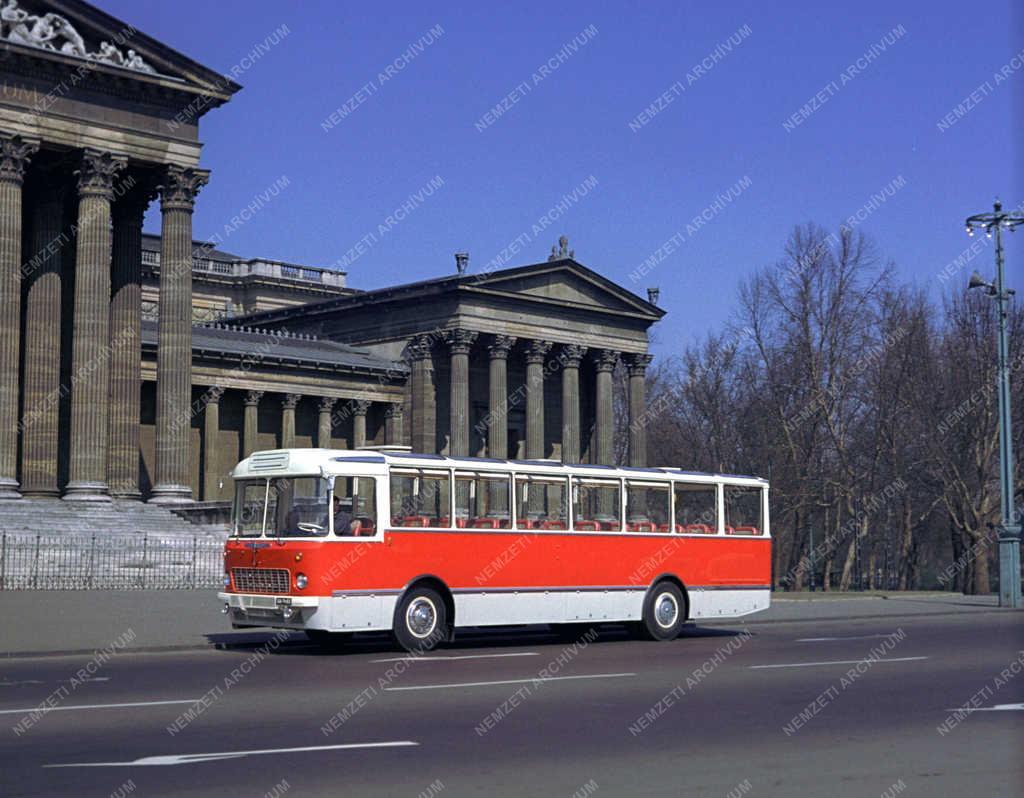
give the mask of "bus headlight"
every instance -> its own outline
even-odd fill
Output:
[[[223,583],[226,588],[230,588],[231,584],[231,578],[229,574],[224,574],[223,579]]]
[[[306,575],[300,573],[296,575],[295,580],[296,587],[301,590],[306,588],[308,584],[308,579]]]

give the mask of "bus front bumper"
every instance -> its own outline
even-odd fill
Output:
[[[278,595],[218,592],[218,599],[223,602],[223,612],[231,617],[232,622],[250,625],[269,625],[283,622],[290,626],[302,626],[304,620],[320,606],[320,596],[288,596]]]

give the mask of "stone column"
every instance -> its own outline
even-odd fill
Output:
[[[162,237],[160,271],[156,415],[155,481],[150,502],[165,504],[191,501],[189,470],[189,425],[191,410],[192,243],[192,218],[195,196],[208,179],[207,171],[168,166],[161,187]]]
[[[135,187],[113,204],[112,278],[110,312],[110,338],[112,345],[110,364],[110,409],[107,475],[112,495],[117,498],[140,499],[139,480],[139,440],[141,397],[141,289],[142,228],[144,214],[156,191],[148,182],[142,183],[133,175]]]
[[[402,402],[393,402],[388,404],[385,414],[385,442],[389,445],[400,445],[402,441],[402,424],[404,407]]]
[[[321,397],[319,405],[317,445],[321,448],[328,449],[332,447],[333,408],[336,403],[337,399],[333,397]]]
[[[594,352],[595,378],[595,440],[596,446],[595,463],[612,466],[614,457],[613,383],[613,372],[618,359],[618,353],[604,349]]]
[[[353,435],[352,448],[357,449],[366,445],[366,421],[367,413],[371,404],[369,400],[356,399],[358,400],[352,400],[353,420]]]
[[[63,231],[63,203],[67,186],[55,176],[43,183],[33,195],[30,258],[26,259],[25,277],[28,284],[25,297],[24,381],[22,432],[22,495],[35,498],[59,496],[58,473],[61,327],[62,319],[62,248],[71,240]]]
[[[292,393],[285,395],[282,401],[281,436],[281,448],[293,448],[295,441],[295,414],[297,405],[301,399],[301,395]]]
[[[412,451],[419,453],[432,454],[437,452],[436,439],[436,401],[432,352],[432,338],[427,335],[418,335],[411,340],[408,347],[408,353],[411,363],[411,373],[410,377],[412,390],[411,445]]]
[[[17,468],[19,376],[22,244],[22,185],[28,161],[38,148],[38,144],[26,141],[19,136],[0,135],[0,498],[20,499]]]
[[[201,497],[203,501],[213,501],[219,492],[219,485],[220,477],[217,454],[219,447],[219,401],[224,392],[222,388],[214,387],[206,391],[203,397],[204,409],[204,421],[202,445],[203,449],[203,493]]]
[[[113,350],[119,343],[110,341],[111,255],[111,207],[114,177],[127,165],[125,159],[103,152],[86,149],[78,174],[79,201],[75,271],[72,364],[71,425],[69,479],[64,498],[68,500],[108,501],[107,467],[110,373],[110,361]]]
[[[553,344],[547,341],[533,340],[528,343],[526,349],[526,419],[527,423],[526,436],[526,456],[530,459],[542,459],[545,455],[544,435],[545,431],[544,396],[544,361]]]
[[[507,421],[508,403],[507,368],[509,352],[516,342],[516,338],[505,335],[497,335],[489,345],[488,350],[490,358],[489,365],[489,387],[488,440],[487,451],[489,457],[504,459],[508,457],[508,425]]]
[[[580,461],[580,421],[579,366],[587,348],[577,345],[564,345],[560,354],[562,366],[562,462],[574,464]]]
[[[246,393],[244,401],[243,436],[243,457],[248,457],[256,450],[258,427],[258,409],[260,401],[264,395],[263,391],[250,390]]]
[[[450,432],[449,455],[462,457],[469,456],[469,353],[478,333],[463,329],[450,330],[446,337],[450,350]]]
[[[626,359],[629,381],[629,465],[642,467],[647,465],[646,438],[646,407],[645,376],[646,370],[652,361],[652,354],[630,354]]]

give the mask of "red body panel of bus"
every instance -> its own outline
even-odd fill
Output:
[[[230,538],[225,547],[225,568],[288,568],[291,595],[326,596],[345,591],[400,591],[419,576],[435,576],[452,590],[475,591],[516,588],[560,588],[645,587],[661,574],[675,574],[689,588],[768,588],[771,580],[770,538],[722,535],[696,536],[671,535],[589,534],[585,532],[477,531],[438,531],[407,529],[387,529],[383,539],[333,541]],[[305,590],[295,589],[294,575],[303,572],[309,580]]]

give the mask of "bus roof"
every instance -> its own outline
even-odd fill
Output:
[[[697,472],[665,467],[639,467],[586,464],[568,465],[556,460],[504,460],[492,458],[454,457],[444,455],[386,451],[302,448],[259,451],[242,460],[231,473],[235,479],[251,477],[326,473],[330,474],[341,473],[346,465],[362,465],[372,474],[385,473],[387,466],[414,468],[428,468],[448,467],[481,470],[492,469],[496,466],[521,473],[585,472],[593,478],[641,478],[645,476],[664,476],[710,482],[726,480],[767,485],[767,480],[753,476]]]

